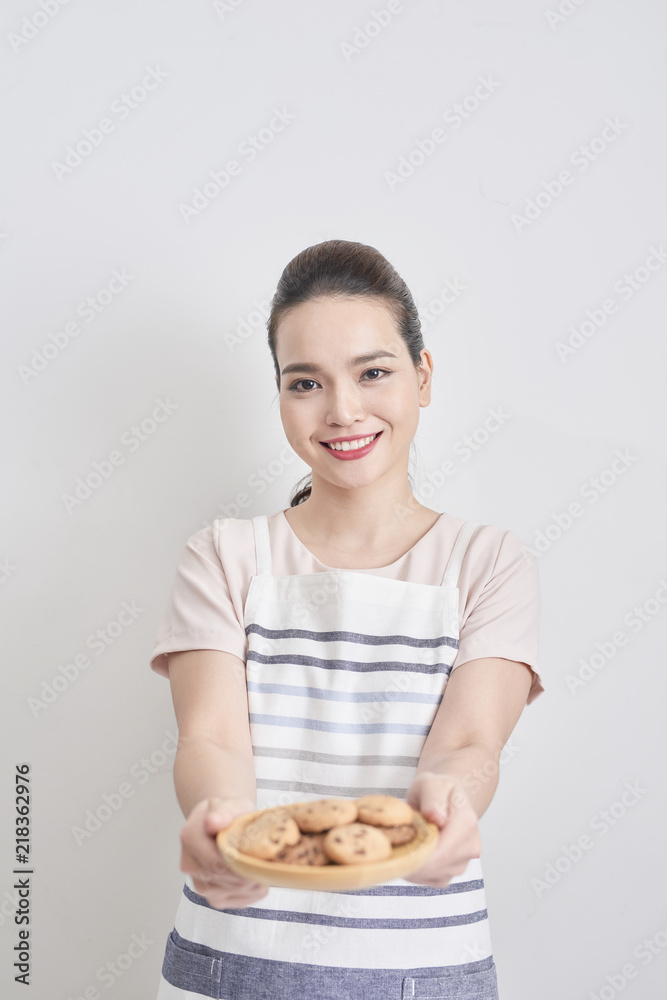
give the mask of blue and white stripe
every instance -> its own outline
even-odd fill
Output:
[[[252,578],[243,621],[248,638],[247,679],[250,726],[257,783],[257,808],[329,796],[353,798],[376,791],[405,798],[458,651],[458,571],[474,525],[465,525],[440,586],[429,586],[346,570],[287,577],[271,576],[267,518],[254,518],[258,557],[258,575]],[[191,983],[174,972],[190,944],[203,961],[230,968],[240,961],[258,981],[286,967],[312,971],[312,996],[321,995],[323,968],[357,975],[358,987],[344,996],[374,997],[371,973],[385,969],[386,976],[453,974],[490,975],[493,966],[483,878],[479,858],[444,889],[432,889],[400,879],[350,894],[272,888],[261,901],[243,909],[215,910],[194,891],[188,878],[176,920],[170,963],[165,960],[165,977],[182,988]],[[164,998],[189,994],[163,992]]]

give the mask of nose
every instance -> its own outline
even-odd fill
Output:
[[[356,386],[346,384],[330,388],[327,399],[326,423],[345,427],[350,426],[356,421],[363,419],[365,414],[359,392]]]

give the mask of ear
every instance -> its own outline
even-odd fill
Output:
[[[433,366],[433,361],[430,352],[426,349],[422,349],[421,353],[422,363],[419,372],[420,383],[419,388],[419,404],[421,408],[429,405],[431,401],[431,389]]]

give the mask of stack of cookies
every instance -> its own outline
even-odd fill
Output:
[[[372,794],[355,799],[321,799],[263,811],[246,826],[239,842],[239,850],[243,853],[265,860],[297,865],[362,864],[390,859],[394,847],[411,842],[416,836],[412,808],[404,801],[390,795]]]

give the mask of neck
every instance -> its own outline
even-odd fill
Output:
[[[292,510],[299,510],[298,523],[312,542],[337,548],[342,552],[354,552],[362,548],[373,550],[389,549],[397,540],[420,528],[433,512],[419,503],[414,496],[406,478],[383,484],[377,482],[365,487],[342,489],[313,476],[312,490],[308,499]]]

